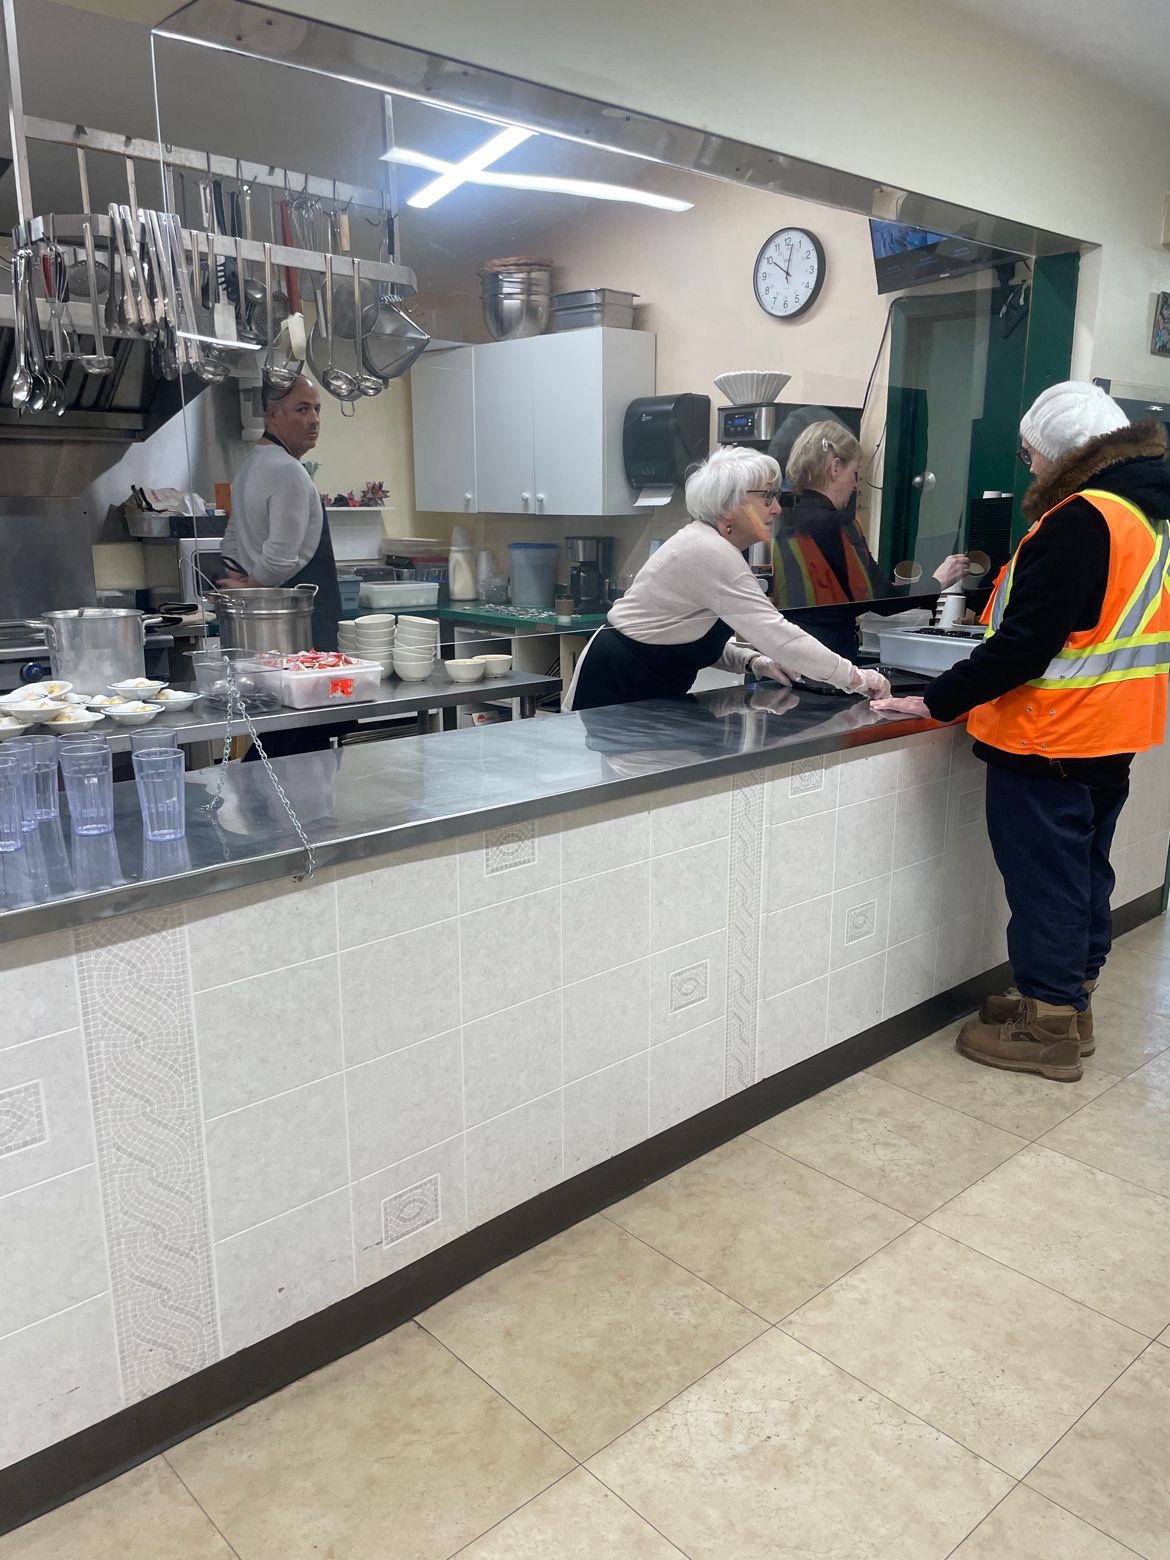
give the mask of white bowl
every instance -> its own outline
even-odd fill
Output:
[[[401,664],[396,660],[394,666],[395,675],[405,681],[419,681],[427,679],[431,674],[433,668],[431,664],[421,665],[414,663],[405,663]]]
[[[0,713],[0,742],[22,736],[26,730],[26,725],[12,717]]]
[[[67,707],[49,700],[39,700],[35,702],[11,703],[5,706],[5,714],[16,719],[24,726],[30,726],[52,719],[54,715],[61,713]]]
[[[438,642],[437,637],[418,636],[400,631],[395,640],[395,645],[429,652],[435,649]]]
[[[765,371],[735,371],[715,376],[714,382],[731,404],[736,406],[772,403],[792,377],[788,374]]]
[[[435,657],[430,651],[418,652],[396,647],[391,656],[395,662],[408,662],[414,664],[421,664],[430,665],[434,663]]]
[[[151,698],[168,685],[165,681],[142,678],[131,678],[109,686],[115,692],[130,700],[145,700]]]
[[[478,681],[483,676],[485,669],[481,660],[471,659],[450,659],[442,662],[452,680],[461,683],[472,683]]]
[[[200,693],[167,688],[160,691],[151,702],[159,702],[165,709],[180,712],[188,709],[201,697]]]
[[[126,702],[122,695],[112,694],[107,693],[93,696],[86,701],[86,707],[92,710],[103,711],[111,706]]]
[[[481,656],[474,658],[483,664],[485,669],[485,677],[496,677],[506,675],[512,668],[512,656],[498,654]]]
[[[359,633],[352,642],[359,646],[393,644],[396,640],[397,636],[394,630],[377,632],[369,631]]]
[[[395,626],[396,620],[395,615],[387,613],[373,613],[360,616],[350,621],[356,631],[363,629],[382,629]]]
[[[45,680],[26,685],[13,694],[5,695],[3,702],[20,702],[21,698],[50,698],[61,700],[73,692],[73,684],[63,681]]]
[[[131,726],[145,725],[162,713],[164,707],[160,704],[153,704],[147,708],[135,709],[128,707],[114,707],[107,711],[108,716],[120,724]]]
[[[47,729],[57,734],[83,731],[99,723],[105,718],[103,713],[86,710],[76,706],[67,706],[58,716],[46,722]],[[63,714],[66,718],[61,718]]]
[[[434,619],[425,618],[404,614],[399,614],[397,620],[400,629],[404,627],[424,629],[437,635],[439,626],[438,622]]]

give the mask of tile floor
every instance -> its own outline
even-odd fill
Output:
[[[1098,1007],[1098,1050],[1077,1086],[975,1068],[954,1054],[950,1029],[810,1100],[479,1280],[399,1330],[1,1541],[0,1560],[518,1560],[754,1560],[945,1560],[1170,1560],[1170,927],[1164,919],[1122,939]]]

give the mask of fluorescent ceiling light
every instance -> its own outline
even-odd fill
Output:
[[[451,164],[441,159],[406,148],[397,148],[384,154],[381,159],[438,173],[443,175],[407,202],[413,206],[433,204],[433,199],[422,201],[419,197],[437,188],[447,178],[458,171],[456,182],[442,189],[440,196],[463,182],[501,188],[563,194],[585,198],[625,202],[673,212],[682,212],[693,208],[693,203],[660,195],[640,189],[601,182],[552,176],[502,173],[482,167],[477,171],[464,171],[465,163]]]
[[[509,125],[457,163],[445,165],[447,170],[408,199],[408,204],[419,209],[428,208],[534,135],[532,131]]]

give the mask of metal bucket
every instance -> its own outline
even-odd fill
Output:
[[[77,609],[46,612],[38,621],[43,624],[54,679],[70,682],[76,691],[94,694],[104,693],[110,684],[145,675],[144,643],[147,618],[135,609],[84,607]]]
[[[283,654],[293,654],[312,649],[312,616],[317,589],[315,585],[306,584],[293,587],[253,588],[220,591],[209,594],[207,599],[218,620],[220,644],[223,648]]]

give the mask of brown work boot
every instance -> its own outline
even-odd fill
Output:
[[[1083,1073],[1076,1010],[1070,1006],[1056,1006],[1023,996],[1020,1017],[998,1024],[987,1024],[976,1018],[964,1023],[955,1045],[961,1054],[978,1063],[1002,1069],[1032,1073],[1056,1081],[1079,1081]]]
[[[980,1022],[987,1025],[1000,1025],[1018,1020],[1022,1016],[1024,999],[1018,988],[1012,986],[1006,993],[991,995],[984,999],[979,1014]],[[1084,982],[1084,988],[1089,996],[1088,1006],[1078,1016],[1078,1027],[1081,1058],[1091,1056],[1095,1050],[1094,1027],[1092,1011],[1092,995],[1098,984],[1097,980]]]

